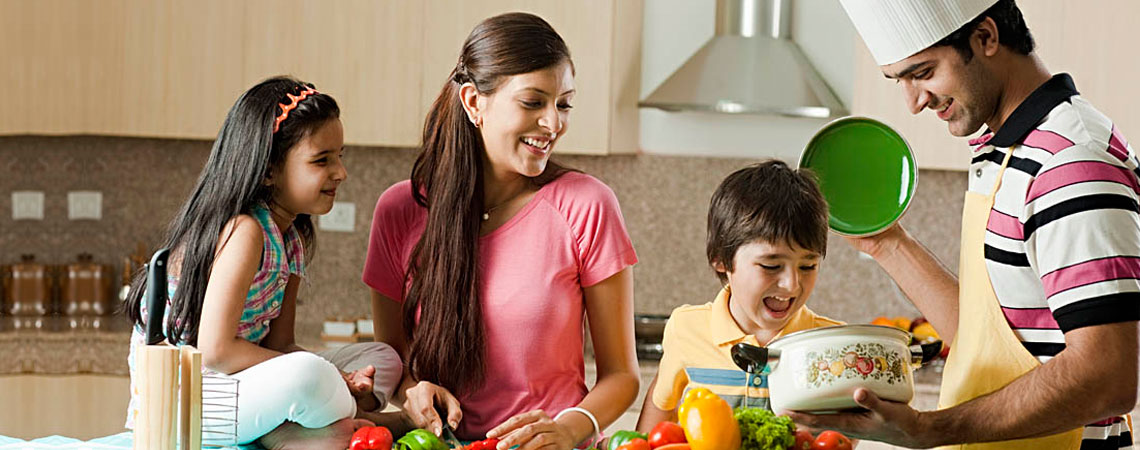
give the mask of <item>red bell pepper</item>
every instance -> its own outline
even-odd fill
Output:
[[[382,426],[367,426],[359,429],[352,435],[349,450],[391,450],[393,439],[392,435],[388,429]]]
[[[463,448],[466,450],[495,450],[499,442],[499,439],[493,438],[478,441],[474,441]]]

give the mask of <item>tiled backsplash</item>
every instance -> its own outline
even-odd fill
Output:
[[[96,262],[115,264],[118,271],[123,257],[134,250],[139,241],[153,246],[194,183],[211,147],[208,141],[79,136],[75,137],[0,137],[0,265],[17,262],[20,254],[33,252],[42,263],[57,264],[72,262],[81,251],[93,254]],[[742,159],[642,156],[555,156],[557,161],[596,176],[615,190],[641,262],[634,268],[636,312],[667,314],[677,305],[711,301],[719,287],[704,257],[705,221],[709,197],[723,176],[752,161]],[[373,205],[383,189],[407,177],[416,154],[414,149],[351,147],[347,150],[348,180],[338,191],[338,200],[356,203],[355,232],[318,232],[317,255],[309,269],[310,282],[301,288],[297,330],[301,343],[316,341],[324,317],[370,315],[369,290],[360,280]],[[883,271],[872,261],[862,258],[841,238],[832,234],[826,261],[810,305],[822,314],[853,322],[866,322],[879,315],[917,315],[916,310],[901,298]],[[921,171],[918,195],[902,222],[954,270],[957,264],[959,217],[967,177],[961,172]],[[92,189],[103,192],[103,220],[67,220],[67,192]],[[44,191],[44,221],[11,220],[11,191]]]

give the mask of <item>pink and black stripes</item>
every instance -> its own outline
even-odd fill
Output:
[[[1041,196],[1062,188],[1080,183],[1093,182],[1106,182],[1117,183],[1129,187],[1133,193],[1140,193],[1140,185],[1135,174],[1126,168],[1102,161],[1074,161],[1048,169],[1050,170],[1039,173],[1032,183],[1026,197],[1026,203],[1032,202]]]
[[[1050,297],[1070,289],[1081,287],[1100,282],[1124,279],[1140,279],[1140,257],[1130,256],[1116,256],[1089,260],[1071,265],[1048,273],[1041,277],[1046,295]]]
[[[1055,154],[1064,149],[1075,145],[1071,140],[1055,132],[1046,130],[1034,129],[1024,139],[1021,144],[1028,147],[1044,150],[1051,154]]]

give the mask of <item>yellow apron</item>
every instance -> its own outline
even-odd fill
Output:
[[[943,373],[939,408],[948,408],[998,390],[1040,365],[1040,361],[1026,350],[1007,323],[989,278],[984,259],[984,239],[989,215],[1012,151],[1008,151],[989,196],[967,191],[963,210],[959,276],[959,323]],[[1084,427],[1045,437],[943,447],[955,449],[1079,449]]]

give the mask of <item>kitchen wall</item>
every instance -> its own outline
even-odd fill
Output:
[[[16,262],[23,253],[35,253],[39,261],[56,264],[73,261],[78,252],[91,252],[99,262],[117,264],[141,242],[153,245],[192,186],[208,154],[211,142],[201,141],[99,137],[18,137],[0,137],[0,260],[0,265]],[[719,286],[704,258],[705,216],[709,197],[723,176],[755,159],[642,155],[593,157],[567,156],[555,159],[600,178],[615,190],[641,262],[635,268],[636,312],[666,314],[679,304],[710,302]],[[368,289],[360,282],[372,208],[379,194],[389,185],[406,178],[416,153],[411,149],[350,147],[347,152],[350,177],[338,192],[338,200],[356,204],[355,232],[318,232],[318,253],[310,268],[310,283],[302,287],[298,332],[301,342],[315,343],[322,319],[334,316],[364,316],[370,314]],[[866,322],[879,315],[913,315],[917,312],[898,295],[887,277],[874,262],[859,257],[840,237],[832,236],[826,261],[811,306],[822,313],[847,321]],[[922,171],[917,197],[902,222],[953,268],[957,264],[958,218],[966,179],[962,172]],[[103,192],[103,220],[67,221],[67,191],[96,190]],[[45,220],[11,220],[11,192],[26,190],[45,192]]]

